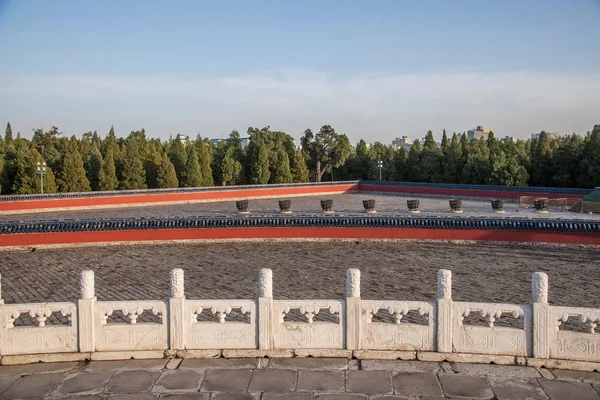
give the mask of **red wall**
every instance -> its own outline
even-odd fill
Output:
[[[214,201],[238,198],[277,197],[335,192],[343,193],[347,191],[358,190],[358,182],[344,185],[287,187],[233,190],[221,191],[217,188],[213,191],[208,191],[188,193],[159,193],[142,195],[119,196],[59,199],[0,202],[0,213],[21,210],[38,210],[75,207],[88,207],[132,204],[130,205],[153,203],[158,204],[163,203],[193,201]]]
[[[199,240],[240,239],[324,238],[345,239],[398,239],[459,240],[517,242],[539,242],[569,244],[577,244],[600,245],[600,235],[596,233],[576,233],[510,230],[466,230],[411,228],[334,228],[328,227],[266,228],[205,228],[183,229],[141,230],[84,232],[75,232],[1,235],[0,247],[13,246],[32,246],[41,245],[141,241],[162,241],[194,239]]]

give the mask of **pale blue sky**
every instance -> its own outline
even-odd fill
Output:
[[[442,128],[460,132],[481,124],[494,130],[497,134],[524,137],[542,129],[584,132],[600,121],[600,0],[411,1],[405,0],[236,1],[70,0],[0,0],[0,124],[10,121],[14,129],[29,137],[33,128],[56,125],[67,134],[77,134],[96,129],[104,135],[112,123],[120,136],[144,126],[150,136],[166,137],[180,133],[219,137],[236,128],[244,133],[249,125],[284,130],[298,138],[306,128],[330,124],[356,142],[359,138],[390,143],[395,136],[420,137],[430,128],[439,136]]]

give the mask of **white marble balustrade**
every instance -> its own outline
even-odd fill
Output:
[[[257,299],[205,300],[185,299],[184,270],[175,267],[170,274],[170,298],[165,300],[117,301],[98,301],[95,292],[94,272],[82,271],[80,279],[81,293],[78,302],[15,304],[4,304],[0,296],[0,356],[29,354],[127,352],[142,350],[174,351],[183,350],[229,350],[242,349],[275,350],[279,349],[390,350],[497,355],[583,361],[600,362],[600,336],[596,330],[600,317],[600,309],[550,306],[548,302],[548,276],[538,271],[532,275],[532,300],[530,304],[513,304],[461,302],[452,300],[452,273],[447,270],[439,270],[436,299],[429,301],[413,301],[402,299],[362,300],[360,286],[361,275],[359,269],[348,269],[346,279],[346,295],[345,299],[305,300],[273,300],[273,272],[268,269],[260,269]]]

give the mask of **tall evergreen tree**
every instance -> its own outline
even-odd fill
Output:
[[[13,140],[12,128],[10,123],[8,122],[6,127],[4,141],[5,139],[6,144],[12,143],[14,139]]]
[[[138,149],[139,144],[137,140],[127,140],[125,146],[125,158],[123,166],[122,180],[120,182],[120,189],[124,190],[147,189],[145,171]]]
[[[100,190],[100,172],[102,168],[103,161],[101,152],[95,145],[92,149],[92,153],[87,166],[83,165],[86,169],[86,176],[90,184],[91,189],[94,191]]]
[[[185,181],[185,168],[187,161],[187,156],[186,149],[183,143],[180,140],[176,139],[170,142],[169,154],[168,155],[171,162],[174,166],[177,176],[179,184],[182,185]]]
[[[423,147],[423,150],[420,155],[420,159],[419,163],[420,167],[420,175],[419,180],[422,182],[438,182],[442,180],[442,161],[443,155],[434,139],[431,131],[428,131]]]
[[[446,131],[447,130],[443,129],[443,132],[441,144],[441,149],[444,156],[448,153],[450,145],[450,142],[447,136]]]
[[[421,146],[418,139],[413,142],[407,158],[407,180],[413,182],[418,182],[421,176],[420,169],[420,164]]]
[[[460,142],[457,135],[453,134],[451,141],[444,160],[444,168],[443,181],[447,183],[460,183],[461,176],[465,161],[463,154],[463,147]]]
[[[12,189],[12,193],[19,194],[32,194],[41,192],[41,178],[37,169],[37,162],[43,162],[42,157],[33,146],[28,147],[24,146],[17,150],[15,166],[16,171]],[[44,175],[44,193],[54,193],[57,189],[54,174],[50,168],[46,166],[46,172]]]
[[[277,156],[275,168],[275,173],[271,177],[271,183],[293,183],[293,177],[290,168],[290,164],[288,156],[284,148],[283,147],[279,147],[276,152]]]
[[[60,171],[58,173],[57,185],[60,192],[85,192],[91,190],[89,181],[88,181],[84,167],[82,158],[78,150],[78,143],[76,137],[72,136],[68,143],[66,151],[63,155]]]
[[[165,152],[161,158],[160,164],[157,169],[156,188],[177,188],[179,185],[177,178],[175,169],[173,165]]]
[[[242,172],[242,164],[234,158],[235,152],[235,148],[231,146],[228,147],[222,160],[220,168],[222,175],[221,182],[223,186],[230,185],[234,185],[238,183]]]
[[[271,176],[269,165],[269,156],[267,148],[262,138],[257,137],[252,139],[248,147],[248,159],[250,162],[250,182],[256,184],[267,184]]]
[[[294,157],[291,163],[291,170],[294,183],[300,183],[309,182],[310,177],[309,175],[309,171],[306,164],[303,154],[301,150],[296,150],[294,153]]]
[[[212,144],[203,139],[198,136],[196,143],[199,163],[200,165],[200,174],[202,178],[201,186],[214,186],[213,173],[211,166],[212,158],[211,150]]]
[[[110,147],[103,159],[102,167],[99,174],[99,190],[104,191],[112,191],[118,188],[119,184],[116,173],[116,168],[113,153],[113,151]]]
[[[201,186],[202,182],[202,178],[197,154],[194,146],[190,144],[187,148],[187,158],[185,168],[184,176],[184,180],[181,184],[181,186],[186,187],[197,187]]]
[[[395,169],[395,175],[397,181],[406,181],[408,178],[407,164],[408,158],[408,154],[406,150],[402,147],[395,152],[394,156],[393,165]]]
[[[490,153],[485,139],[481,138],[470,143],[470,147],[463,170],[462,177],[463,175],[462,182],[472,184],[485,184],[490,174]]]
[[[579,183],[581,187],[596,187],[600,186],[600,125],[595,125],[591,134],[585,139],[582,151],[581,160],[579,167]]]

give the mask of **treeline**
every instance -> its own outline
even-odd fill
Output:
[[[487,140],[482,139],[469,142],[465,134],[448,137],[444,131],[440,147],[429,130],[423,142],[415,140],[409,152],[377,142],[369,147],[363,139],[353,148],[346,135],[336,133],[330,125],[324,125],[316,134],[306,129],[298,147],[290,135],[280,131],[272,131],[268,128],[248,128],[249,144],[244,148],[240,134],[233,130],[228,139],[215,144],[209,139],[200,137],[162,141],[156,138],[148,138],[144,129],[132,132],[126,137],[117,137],[112,127],[104,138],[95,132],[87,132],[80,138],[63,136],[55,126],[49,130],[36,129],[31,140],[14,136],[8,123],[4,137],[0,137],[0,190],[2,194],[39,193],[41,189],[37,163],[45,161],[44,192],[68,192],[98,190],[120,190],[250,184],[286,183],[328,180],[378,179],[381,171],[382,180],[399,181],[574,187],[600,187],[600,125],[596,125],[591,134],[583,137],[574,134],[566,137],[552,138],[542,132],[537,140],[500,141],[491,134]],[[377,167],[380,160],[384,166]]]

